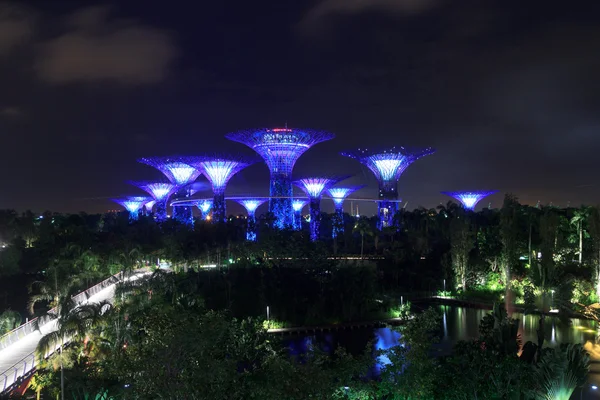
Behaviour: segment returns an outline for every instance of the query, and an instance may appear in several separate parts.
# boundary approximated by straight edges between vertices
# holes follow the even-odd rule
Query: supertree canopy
[[[244,168],[252,164],[254,160],[249,160],[234,156],[216,156],[212,157],[203,157],[194,163],[194,167],[198,168],[204,174],[207,179],[211,182],[214,196],[213,205],[213,222],[224,222],[226,218],[226,206],[224,194],[228,182],[235,174]]]
[[[294,213],[294,223],[293,225],[294,229],[299,230],[302,228],[302,210],[304,207],[308,202],[308,201],[309,200],[296,198],[292,200],[292,206]]]
[[[197,208],[200,210],[202,217],[203,220],[207,220],[209,216],[209,214],[213,206],[213,200],[211,199],[204,199],[202,200],[198,200],[196,203]]]
[[[262,128],[237,132],[226,135],[228,139],[244,144],[252,149],[262,157],[270,169],[270,210],[277,219],[276,223],[278,227],[292,226],[294,222],[294,217],[292,205],[293,189],[291,178],[293,167],[300,156],[314,145],[334,138],[333,134],[327,132],[302,129],[286,128]]]
[[[497,190],[493,190],[489,191],[479,191],[457,192],[440,192],[454,198],[462,203],[465,209],[474,210],[478,202],[484,198],[490,195],[494,194],[498,192]]]
[[[256,221],[255,212],[258,207],[269,199],[263,198],[246,198],[242,199],[233,199],[240,204],[246,209],[248,214],[247,221],[247,226],[246,239],[249,241],[256,241],[257,236],[256,229]]]
[[[297,186],[303,190],[310,199],[310,236],[312,241],[316,241],[319,237],[320,233],[320,201],[323,192],[338,182],[347,178],[347,176],[343,177],[331,177],[329,178],[323,177],[305,178],[292,182]]]
[[[177,185],[175,196],[179,199],[190,197],[193,194],[190,188],[190,184],[196,180],[201,173],[198,169],[193,166],[193,163],[199,161],[199,157],[190,157],[173,156],[169,157],[152,157],[140,158],[138,162],[154,167],[163,173],[172,183]],[[193,216],[192,207],[188,206],[175,206],[173,209],[173,218],[181,222],[188,224],[193,224]]]
[[[355,151],[341,152],[342,155],[353,158],[365,165],[372,171],[379,183],[379,228],[389,226],[393,224],[393,217],[398,210],[398,200],[397,183],[403,172],[415,161],[425,156],[433,154],[436,151],[432,148],[411,149],[404,147],[394,147],[387,150],[377,150],[359,149]]]
[[[145,212],[148,216],[149,215],[152,213],[152,209],[156,203],[156,200],[153,200],[153,199],[144,204],[146,205],[144,205]]]
[[[167,182],[134,181],[129,183],[140,188],[150,194],[156,202],[155,204],[156,208],[155,214],[158,221],[163,221],[167,218],[166,211],[167,202],[170,195],[178,188],[175,184]]]
[[[139,215],[142,213],[144,205],[151,200],[151,198],[142,196],[129,196],[129,197],[113,199],[111,200],[121,205],[128,211],[130,219],[134,220],[138,219]]]
[[[347,196],[360,189],[366,185],[357,185],[359,186],[342,187],[332,188],[328,189],[328,193],[331,197],[334,202],[336,211],[334,216],[333,223],[332,236],[336,237],[338,233],[340,233],[344,231],[343,203]]]

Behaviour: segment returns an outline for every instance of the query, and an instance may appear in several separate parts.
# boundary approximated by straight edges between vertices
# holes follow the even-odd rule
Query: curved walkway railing
[[[20,378],[26,377],[34,371],[38,361],[34,349],[16,363],[0,372],[0,393],[12,389],[14,385],[19,383]],[[23,339],[30,334],[38,331],[39,328],[57,318],[48,315],[46,316],[33,319],[0,337],[0,352],[5,349]],[[78,305],[84,303],[91,297],[99,293],[105,289],[120,282],[123,278],[123,273],[119,272],[103,281],[72,297],[73,301]],[[55,307],[48,312],[55,311]]]

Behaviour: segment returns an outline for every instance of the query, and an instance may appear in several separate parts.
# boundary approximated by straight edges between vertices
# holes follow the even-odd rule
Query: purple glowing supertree
[[[157,221],[161,222],[167,219],[166,211],[167,207],[167,201],[170,196],[177,188],[175,184],[167,182],[133,181],[129,183],[140,188],[150,194],[156,202],[155,205],[155,214]]]
[[[277,218],[276,225],[280,228],[294,225],[294,216],[292,204],[293,191],[292,180],[292,172],[294,165],[300,156],[314,145],[334,138],[333,134],[326,132],[301,129],[286,128],[263,128],[243,131],[227,134],[226,138],[244,144],[254,150],[263,158],[270,170],[270,194],[271,198],[269,209]]]
[[[178,186],[174,194],[178,199],[188,198],[193,194],[190,188],[190,184],[196,180],[201,173],[198,169],[193,166],[193,163],[198,162],[201,158],[195,157],[169,156],[171,157],[152,157],[140,158],[138,162],[154,167],[164,174],[168,179],[172,183]],[[192,207],[188,206],[175,206],[172,213],[174,219],[187,224],[193,224],[193,216]]]
[[[353,158],[365,165],[373,172],[379,183],[379,228],[393,225],[393,218],[398,209],[398,200],[397,183],[403,172],[415,161],[425,156],[433,154],[435,150],[431,148],[413,149],[402,147],[396,147],[383,151],[374,151],[366,149],[359,149],[355,151],[341,153],[342,155]]]
[[[315,177],[311,178],[306,178],[295,181],[293,183],[304,191],[310,200],[310,236],[312,241],[318,240],[320,235],[320,201],[323,192],[340,181],[345,179],[348,177],[332,177],[328,178],[324,177]]]
[[[302,199],[296,198],[292,200],[292,206],[294,213],[294,224],[293,226],[295,230],[299,230],[302,229],[302,210],[307,203],[308,203],[308,199]]]
[[[154,199],[151,200],[144,204],[144,210],[146,215],[151,215],[152,211],[152,209],[156,203],[156,200],[152,200]]]
[[[201,214],[202,220],[206,220],[209,219],[209,214],[213,206],[213,200],[211,199],[204,199],[202,200],[198,200],[196,203],[197,208],[200,210]]]
[[[249,241],[256,241],[257,237],[256,228],[256,220],[255,213],[257,208],[262,204],[268,200],[267,198],[249,198],[245,199],[233,199],[241,205],[246,209],[248,214],[247,221],[247,226],[246,239]]]
[[[440,192],[451,197],[452,197],[462,203],[465,209],[474,210],[478,202],[484,198],[490,195],[494,194],[498,192],[497,190],[492,190],[490,191],[477,191],[455,192]]]
[[[226,186],[229,181],[235,174],[253,163],[255,161],[233,156],[217,156],[211,157],[207,156],[194,163],[194,167],[198,168],[207,179],[211,182],[214,196],[213,203],[213,223],[225,222],[226,218],[226,204],[224,195]]]
[[[137,220],[143,211],[143,206],[152,198],[141,196],[129,196],[129,197],[113,199],[111,200],[117,203],[124,207],[127,211],[131,220]]]
[[[333,219],[332,236],[335,238],[338,234],[344,232],[344,226],[343,203],[347,196],[360,189],[366,186],[364,185],[357,185],[359,186],[342,187],[332,188],[328,189],[328,193],[332,199],[334,203],[335,207],[335,214]]]

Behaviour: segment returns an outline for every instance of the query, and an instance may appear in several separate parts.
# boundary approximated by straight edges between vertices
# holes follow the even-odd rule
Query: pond
[[[352,353],[357,354],[364,350],[369,342],[373,342],[373,350],[384,350],[399,344],[401,336],[395,331],[388,328],[364,328],[366,329],[343,330],[314,335],[297,335],[284,338],[284,344],[288,346],[292,355],[301,354],[307,351],[308,347],[315,346],[328,353],[335,350],[338,346],[342,346]],[[600,386],[600,345],[596,344],[597,323],[592,321],[573,318],[568,321],[562,321],[556,317],[549,317],[546,321],[544,346],[552,347],[569,342],[583,344],[593,360],[590,368],[589,383],[582,392],[576,392],[572,399],[600,399],[600,389],[592,389]],[[461,340],[470,340],[478,338],[479,323],[484,316],[491,311],[482,309],[444,305],[433,305],[442,315],[439,332],[441,339],[435,349],[437,354],[444,355],[450,354],[455,343]],[[537,343],[538,316],[514,313],[512,317],[520,320],[519,330],[523,343],[530,341]],[[373,373],[377,374],[379,368],[390,360],[380,357]]]

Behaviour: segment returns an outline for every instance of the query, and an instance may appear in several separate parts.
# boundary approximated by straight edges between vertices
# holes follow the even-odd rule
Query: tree
[[[594,276],[596,283],[596,293],[600,299],[600,206],[589,207],[588,219],[589,229],[594,245],[594,249],[596,254],[595,260],[596,259],[594,271]]]
[[[452,265],[457,282],[457,287],[460,287],[463,291],[467,289],[467,277],[469,270],[469,255],[474,246],[474,241],[475,237],[470,218],[464,213],[454,215],[451,222],[451,251]]]
[[[21,316],[17,311],[7,310],[0,314],[0,336],[14,329],[20,325],[22,320]]]
[[[369,236],[373,236],[373,229],[368,218],[364,217],[360,217],[356,222],[353,229],[353,233],[359,233],[361,237],[361,254],[360,256],[362,260],[364,257],[364,239],[365,235]]]
[[[579,209],[576,209],[573,216],[570,221],[571,224],[576,226],[578,235],[579,242],[578,251],[578,261],[581,266],[583,259],[583,253],[584,231],[584,222],[588,221],[590,209],[584,206]]]
[[[519,205],[518,200],[513,194],[506,194],[501,212],[500,225],[500,235],[503,247],[502,252],[502,260],[501,264],[504,275],[504,279],[507,289],[510,289],[511,274],[511,270],[515,267],[518,262],[518,233],[519,229],[518,224],[518,213]]]

